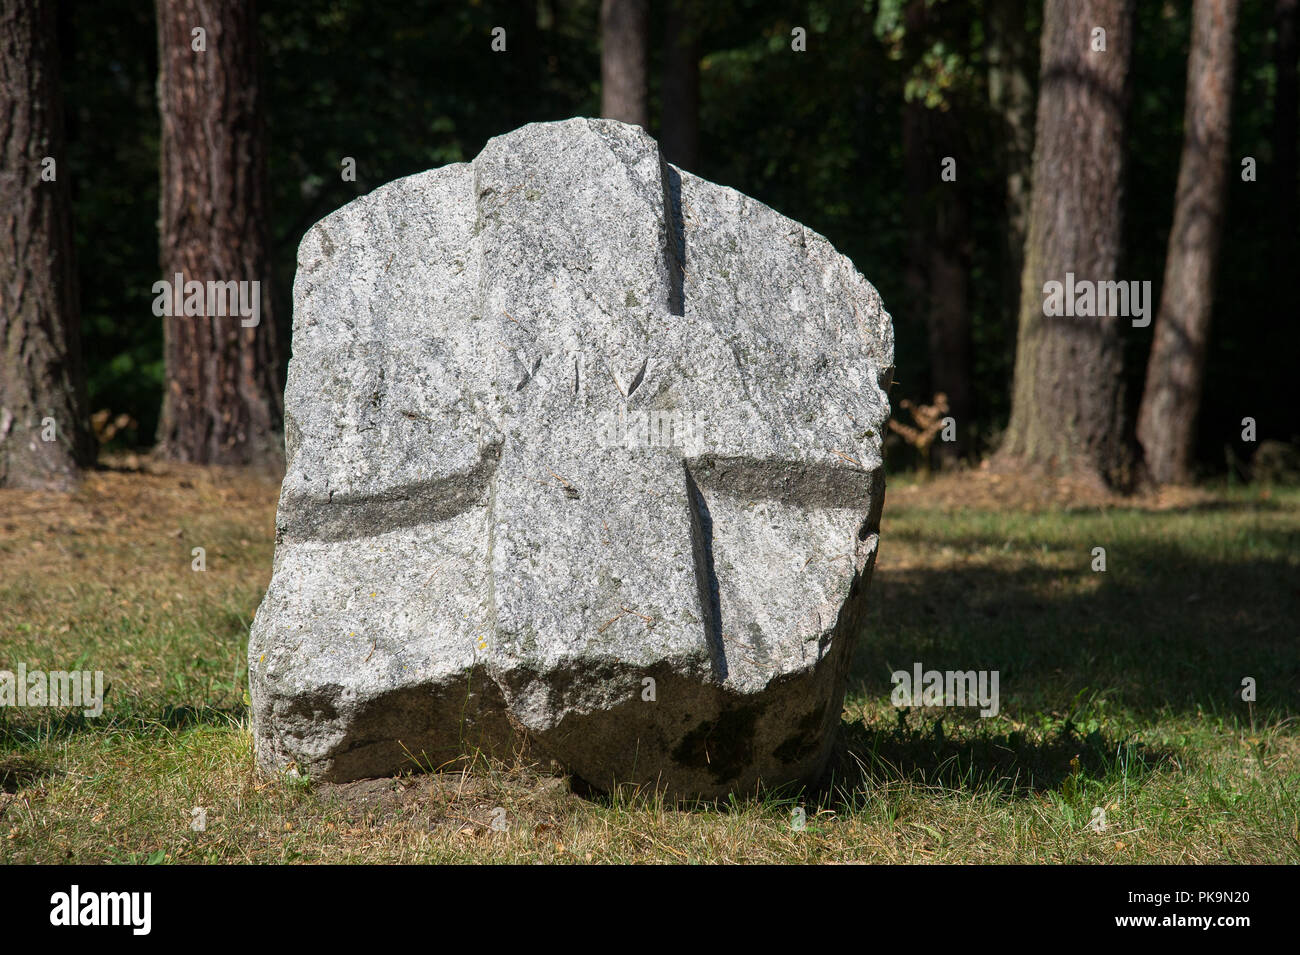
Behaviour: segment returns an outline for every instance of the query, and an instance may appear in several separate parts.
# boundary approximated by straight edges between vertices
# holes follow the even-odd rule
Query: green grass
[[[844,710],[842,741],[827,781],[815,791],[738,795],[723,804],[678,808],[639,792],[587,798],[527,769],[480,761],[475,771],[337,788],[266,779],[254,770],[247,718],[244,648],[249,624],[270,574],[275,486],[192,468],[155,474],[99,473],[73,498],[3,492],[0,504],[0,668],[102,669],[111,688],[100,720],[52,710],[0,708],[0,862],[1026,862],[1300,862],[1300,661],[1295,638],[1300,608],[1300,491],[1229,488],[1176,508],[1112,507],[1053,511],[964,506],[952,486],[890,481],[868,631],[859,647]],[[920,661],[926,669],[998,669],[1001,712],[985,720],[968,708],[895,709],[889,673]],[[1257,681],[1258,701],[1249,706],[1239,698],[1243,676]],[[207,548],[207,572],[190,570],[193,546]],[[1092,572],[1092,547],[1106,547],[1107,572]],[[190,829],[192,807],[206,809],[205,831]],[[1097,807],[1106,811],[1104,832],[1087,827]],[[807,818],[802,832],[790,825],[796,806]]]

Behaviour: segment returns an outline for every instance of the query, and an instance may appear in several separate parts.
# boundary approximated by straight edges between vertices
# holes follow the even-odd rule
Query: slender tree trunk
[[[517,4],[520,14],[517,18],[512,18],[507,38],[507,54],[505,66],[515,89],[538,90],[543,81],[546,59],[539,24],[541,13],[537,0],[523,0]],[[518,96],[513,99],[511,120],[514,128],[545,117],[544,108],[536,96]]]
[[[929,213],[929,198],[936,176],[929,139],[929,112],[921,99],[904,99],[902,106],[902,132],[904,221],[906,228],[906,242],[903,281],[907,299],[907,313],[913,320],[924,321],[928,311],[928,250],[933,240],[933,218]],[[905,35],[910,47],[919,46],[927,21],[925,0],[909,0],[904,12]]]
[[[1199,409],[1214,295],[1214,269],[1223,232],[1238,0],[1194,0],[1192,43],[1188,65],[1183,147],[1161,299],[1138,421],[1137,433],[1150,477],[1158,483],[1189,482],[1192,477],[1196,417]]]
[[[696,170],[698,162],[699,102],[699,44],[697,27],[691,15],[691,0],[668,0],[665,21],[665,54],[663,84],[663,115],[661,143],[667,160],[681,168]]]
[[[928,249],[932,241],[933,219],[928,214],[928,196],[933,184],[935,170],[930,161],[931,152],[928,142],[928,116],[924,103],[914,100],[902,104],[902,132],[904,220],[906,227],[906,242],[903,282],[907,297],[909,317],[922,322],[927,312],[928,294]]]
[[[1012,411],[1000,458],[1005,466],[1028,466],[1083,477],[1124,489],[1138,479],[1135,442],[1125,414],[1120,321],[1117,317],[1050,317],[1044,314],[1044,286],[1048,281],[1066,282],[1066,272],[1092,282],[1117,280],[1121,232],[1124,133],[1133,19],[1133,0],[1046,0],[1044,15],[1030,219],[1023,271]],[[1093,30],[1105,29],[1106,52],[1093,52]]]
[[[926,325],[931,392],[946,394],[949,410],[956,423],[956,442],[937,441],[931,446],[933,454],[946,466],[957,462],[969,448],[974,415],[969,294],[970,241],[967,203],[958,168],[957,181],[943,180],[943,162],[948,156],[958,161],[968,152],[961,145],[961,123],[957,107],[950,104],[948,109],[930,108],[918,98],[903,103],[903,146],[905,161],[905,213],[908,224],[907,264],[904,278],[911,304]],[[905,29],[912,49],[919,52],[928,46],[934,14],[923,0],[911,0],[905,11]]]
[[[1030,182],[1033,143],[1034,103],[1030,67],[1029,35],[1025,25],[1027,5],[1023,0],[989,0],[986,19],[987,37],[988,84],[990,103],[1000,122],[1000,138],[1005,186],[1006,237],[1003,252],[1003,289],[1006,320],[1009,326],[1008,343],[1014,349],[1016,322],[1020,306],[1019,295],[1029,214]]]
[[[72,235],[69,189],[53,0],[0,0],[0,198],[0,369],[0,486],[68,490],[76,483],[78,467],[92,465],[96,446],[88,422],[85,382],[81,359],[79,298]]]
[[[238,314],[165,317],[166,391],[158,430],[159,455],[204,464],[273,465],[283,457],[282,396],[268,257],[266,168],[255,46],[256,15],[253,0],[231,0],[216,5],[197,0],[158,0],[159,92],[162,131],[161,218],[161,265],[165,281],[180,273],[186,282],[259,282],[261,314],[256,325],[248,326]],[[205,30],[206,52],[193,49],[197,29]]]
[[[969,303],[970,243],[967,201],[960,182],[938,182],[938,173],[943,155],[956,157],[968,154],[957,147],[959,118],[953,110],[947,113],[932,115],[931,119],[939,128],[940,155],[936,156],[932,166],[937,183],[933,213],[935,217],[934,240],[930,247],[928,275],[929,293],[928,327],[931,376],[933,391],[947,395],[950,414],[956,423],[956,439],[952,441],[937,440],[933,445],[943,466],[955,465],[970,450],[975,413],[972,380],[972,351]]]
[[[1273,233],[1274,275],[1283,275],[1293,269],[1300,254],[1300,242],[1297,237],[1297,73],[1299,45],[1297,41],[1297,12],[1300,0],[1275,0],[1274,22],[1277,34],[1273,53],[1277,82],[1273,108],[1274,173],[1271,192],[1275,221]],[[1288,283],[1277,282],[1278,306],[1283,309],[1293,305]]]
[[[601,34],[602,116],[648,128],[648,0],[601,0]]]

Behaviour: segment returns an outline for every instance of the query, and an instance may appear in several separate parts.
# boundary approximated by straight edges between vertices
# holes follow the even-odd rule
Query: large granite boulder
[[[300,244],[286,407],[288,467],[280,498],[273,579],[252,628],[248,662],[259,763],[334,781],[451,765],[476,752],[553,760],[597,788],[623,781],[657,786],[678,797],[708,796],[809,779],[822,769],[838,726],[847,669],[862,624],[884,490],[881,450],[892,364],[892,326],[875,289],[822,237],[754,200],[668,165],[643,130],[612,121],[580,119],[528,126],[490,141],[476,160],[408,177],[374,190],[314,225]]]

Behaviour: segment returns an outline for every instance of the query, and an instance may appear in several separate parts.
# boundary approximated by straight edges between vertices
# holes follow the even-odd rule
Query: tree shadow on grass
[[[56,770],[27,757],[18,755],[9,755],[0,759],[0,793],[14,794],[28,788],[55,774]]]
[[[1019,797],[1052,790],[1068,789],[1071,780],[1098,779],[1120,771],[1131,780],[1143,778],[1173,756],[1170,752],[1135,741],[1114,739],[1098,730],[1082,735],[1068,722],[1047,739],[1036,739],[1022,732],[949,735],[941,717],[925,728],[908,727],[905,711],[899,711],[898,723],[893,729],[861,722],[843,725],[831,763],[816,789],[825,801],[840,802],[854,794],[902,783],[928,788]]]
[[[66,740],[83,733],[104,733],[110,731],[140,736],[152,735],[160,730],[173,732],[205,726],[222,728],[238,724],[247,717],[247,706],[221,707],[166,704],[156,711],[145,711],[131,707],[107,710],[99,717],[87,717],[82,710],[31,709],[16,711],[22,717],[8,716],[0,709],[0,751],[18,751],[60,740]]]
[[[1052,551],[1070,553],[1074,569],[1040,566],[1001,567],[987,556],[1006,543],[1003,534],[944,535],[936,542],[951,550],[946,566],[890,569],[885,551],[872,579],[867,629],[858,645],[848,687],[851,696],[888,700],[893,687],[889,674],[921,664],[925,670],[998,670],[1002,713],[1020,720],[1041,713],[1070,714],[1081,696],[1093,698],[1099,717],[1120,710],[1141,721],[1163,716],[1208,713],[1243,719],[1281,720],[1300,715],[1300,660],[1296,636],[1300,610],[1300,574],[1294,560],[1247,556],[1234,560],[1133,535],[1108,541],[1053,541]],[[1262,553],[1300,553],[1300,534],[1261,528],[1252,543]],[[1094,573],[1090,565],[1093,544],[1106,546],[1107,571]],[[1244,678],[1256,681],[1257,699],[1252,712],[1241,698]]]
[[[0,793],[14,794],[38,786],[47,779],[62,775],[62,771],[50,763],[40,749],[51,743],[74,738],[80,734],[116,732],[142,737],[156,735],[160,730],[169,734],[202,726],[223,727],[238,723],[247,712],[247,707],[231,708],[179,705],[167,705],[152,715],[124,708],[120,713],[107,711],[99,718],[86,717],[83,711],[43,710],[21,710],[22,719],[16,719],[0,710]]]
[[[863,796],[903,787],[1005,798],[1023,798],[1047,792],[1081,793],[1089,783],[1122,774],[1132,786],[1174,758],[1173,751],[1129,739],[1119,739],[1095,729],[1085,735],[1068,721],[1046,739],[1021,732],[1005,733],[946,731],[944,718],[928,721],[924,727],[910,726],[906,711],[899,711],[897,725],[891,728],[862,722],[842,723],[829,764],[814,784],[788,784],[730,796],[680,801],[675,808],[688,812],[741,811],[758,803],[818,805],[849,813],[859,808]],[[616,794],[591,787],[575,777],[572,792],[584,799],[605,806],[643,801],[654,805],[655,792],[629,784]]]
[[[1103,513],[1118,518],[1137,516],[1159,519],[1177,515],[1196,514],[1240,514],[1273,513],[1293,511],[1295,506],[1284,500],[1261,498],[1237,499],[1207,498],[1176,504],[1142,504],[1138,503],[1107,507]],[[1100,512],[1095,504],[1065,504],[1056,512],[1068,516],[1095,515]]]

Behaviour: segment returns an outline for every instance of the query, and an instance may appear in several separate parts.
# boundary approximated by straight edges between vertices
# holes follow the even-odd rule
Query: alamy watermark
[[[894,688],[891,694],[891,702],[895,707],[916,706],[980,706],[980,717],[996,716],[999,711],[999,671],[953,671],[923,670],[922,663],[916,662],[911,672],[902,670],[892,672],[891,678]]]
[[[1064,283],[1055,280],[1046,282],[1043,287],[1043,314],[1047,317],[1132,317],[1132,327],[1139,328],[1149,326],[1151,319],[1152,293],[1152,281],[1106,281],[1076,280],[1073,272],[1066,272]]]
[[[676,409],[635,409],[624,411],[609,410],[597,415],[597,441],[602,448],[618,447],[632,449],[682,448],[689,452],[696,451],[700,446],[702,430],[698,417],[693,413],[686,413]]]
[[[55,671],[27,670],[26,665],[19,663],[17,671],[0,670],[0,706],[70,708],[83,707],[85,717],[99,717],[103,711],[103,671]]]
[[[97,892],[81,890],[79,885],[73,884],[67,892],[56,892],[50,896],[51,911],[49,918],[50,924],[57,927],[96,926],[128,926],[136,936],[149,935],[151,930],[152,893],[148,891]]]
[[[194,280],[185,282],[182,273],[176,273],[173,281],[161,280],[153,284],[152,291],[156,296],[152,306],[154,315],[160,317],[227,317],[239,315],[242,327],[256,327],[260,322],[260,281],[209,281],[205,283]]]

